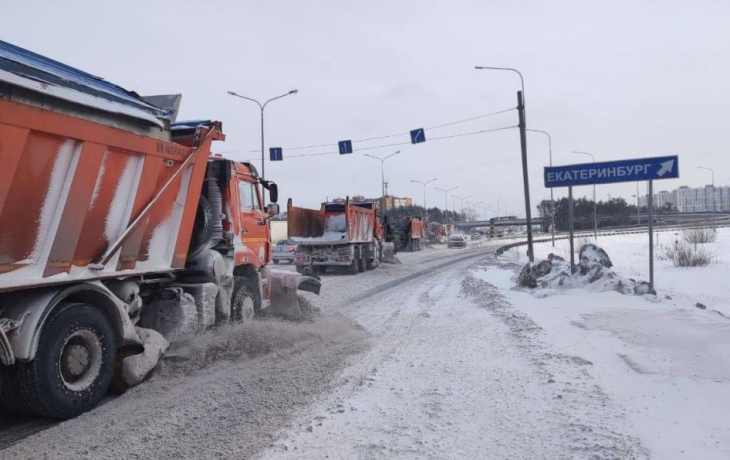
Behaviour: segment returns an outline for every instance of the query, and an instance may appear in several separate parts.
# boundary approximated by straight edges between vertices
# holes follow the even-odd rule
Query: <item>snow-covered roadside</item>
[[[540,298],[529,292],[513,290],[516,271],[526,258],[516,251],[503,256],[495,265],[474,269],[474,275],[496,286],[517,310],[530,317],[543,329],[547,339],[561,354],[581,356],[592,363],[586,369],[613,402],[623,408],[637,435],[655,458],[730,459],[730,319],[718,313],[730,314],[730,288],[727,259],[705,268],[680,269],[665,261],[656,261],[657,297],[624,295],[614,292],[590,292],[580,289],[560,291],[556,294]],[[647,279],[647,235],[600,237],[597,243],[607,251],[617,272],[623,276]],[[562,256],[569,256],[562,243],[554,249],[549,243],[535,245],[537,258],[545,257],[550,251]],[[721,259],[730,247],[730,231],[721,229],[715,252]],[[661,234],[659,244],[671,244],[675,235]],[[694,307],[698,301],[708,306],[706,310]]]
[[[551,344],[543,341],[536,324],[504,301],[495,288],[469,275],[465,268],[474,262],[466,261],[431,276],[366,301],[342,306],[340,312],[356,321],[373,335],[373,348],[343,372],[334,391],[299,418],[293,427],[279,432],[277,442],[259,458],[293,459],[348,458],[552,458],[646,458],[645,450],[631,433],[625,417],[586,373],[587,361],[577,355],[559,355]],[[569,383],[554,380],[569,376]]]
[[[670,260],[662,260],[665,249],[673,245],[676,238],[682,241],[682,232],[657,232],[659,245],[655,244],[655,287],[660,299],[664,302],[682,308],[695,308],[696,303],[702,303],[709,311],[717,310],[730,318],[730,239],[730,228],[719,228],[717,232],[717,242],[701,245],[714,255],[714,262],[706,267],[677,268]],[[581,244],[588,242],[593,242],[605,250],[613,262],[613,270],[622,276],[639,280],[649,280],[648,234],[632,234],[628,235],[599,236],[597,240],[590,238],[578,238],[575,243],[576,257]],[[552,252],[568,260],[570,256],[568,240],[557,240],[554,249],[550,243],[535,243],[535,255],[537,260],[546,258]],[[501,259],[522,263],[527,261],[524,247],[518,247],[506,253]]]

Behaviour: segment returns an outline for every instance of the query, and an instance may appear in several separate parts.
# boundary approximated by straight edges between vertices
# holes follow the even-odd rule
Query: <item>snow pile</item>
[[[533,293],[539,297],[545,297],[566,289],[584,289],[591,292],[601,292],[614,291],[624,294],[642,295],[647,294],[656,294],[650,288],[648,283],[621,276],[611,269],[613,265],[607,253],[601,248],[593,244],[586,244],[581,247],[579,255],[579,263],[571,270],[570,264],[561,257],[550,253],[547,259],[536,263],[529,263],[524,266],[518,277],[517,284],[518,288],[538,289]]]

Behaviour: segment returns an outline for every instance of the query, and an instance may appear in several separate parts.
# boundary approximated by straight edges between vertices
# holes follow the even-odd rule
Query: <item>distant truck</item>
[[[406,218],[388,219],[385,225],[385,242],[393,242],[395,251],[406,251],[411,252],[416,251],[420,251],[425,241],[426,233],[424,223],[420,217],[404,217]]]
[[[194,333],[217,325],[250,321],[258,311],[295,315],[297,288],[319,293],[319,279],[265,270],[271,251],[268,218],[278,213],[276,184],[259,178],[253,166],[210,154],[213,141],[225,140],[219,121],[174,122],[179,96],[146,99],[104,80],[0,40],[0,363],[0,405],[3,410],[61,419],[69,418],[95,407],[111,386],[119,392],[141,381],[169,346],[167,339]],[[158,107],[147,101],[175,101],[170,107]],[[272,203],[264,206],[264,189],[268,190]]]
[[[343,267],[351,274],[360,273],[378,266],[383,256],[383,228],[378,218],[377,211],[378,207],[376,202],[353,202],[348,198],[343,202],[335,202],[323,203],[319,210],[294,207],[290,198],[288,203],[287,212],[288,234],[291,241],[297,244],[294,261],[297,272],[308,274],[320,274],[330,267]]]

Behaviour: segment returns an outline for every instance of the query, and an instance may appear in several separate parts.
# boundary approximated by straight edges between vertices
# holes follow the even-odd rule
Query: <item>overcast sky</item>
[[[380,194],[380,162],[362,155],[358,148],[409,142],[408,134],[355,144],[355,155],[292,156],[335,151],[337,146],[298,150],[288,148],[399,134],[420,127],[430,127],[515,107],[519,80],[515,73],[473,70],[475,65],[516,67],[525,77],[528,128],[550,131],[553,139],[553,162],[557,165],[591,160],[571,150],[594,152],[597,161],[679,154],[681,179],[657,182],[655,190],[710,184],[710,174],[697,166],[714,167],[716,185],[730,184],[730,1],[454,1],[148,1],[28,1],[4,3],[1,39],[70,64],[142,94],[183,93],[180,119],[212,118],[222,121],[227,140],[216,147],[234,159],[258,159],[260,147],[258,106],[225,94],[228,89],[262,101],[296,88],[299,93],[271,103],[266,110],[266,147],[284,146],[284,162],[266,164],[266,177],[279,182],[283,204],[289,196],[299,205],[315,206],[327,197]],[[443,188],[458,187],[453,193],[495,207],[500,196],[500,213],[524,214],[524,207],[518,130],[511,130],[367,150],[370,154],[383,156],[402,151],[384,164],[390,193],[422,202],[422,188],[410,180],[438,179],[433,185]],[[542,168],[549,161],[546,137],[532,132],[527,136],[532,205],[550,196],[542,181]],[[428,138],[517,125],[517,112],[511,112],[425,132]],[[631,201],[637,184],[598,185],[598,199],[621,195]],[[428,187],[428,205],[444,206],[444,194]],[[575,195],[591,195],[592,187],[580,187]],[[556,198],[568,192],[556,188]]]

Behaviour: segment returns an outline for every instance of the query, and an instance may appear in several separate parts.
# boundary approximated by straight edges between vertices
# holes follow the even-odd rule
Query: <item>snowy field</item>
[[[671,261],[658,259],[666,246],[674,243],[675,232],[660,233],[655,262],[655,280],[657,295],[635,296],[609,292],[589,292],[584,289],[561,290],[557,294],[540,298],[534,291],[514,289],[516,271],[526,262],[524,247],[509,252],[499,259],[501,266],[474,268],[474,275],[496,286],[515,308],[535,321],[542,329],[545,341],[552,344],[558,352],[586,360],[586,371],[632,425],[631,431],[650,452],[651,457],[663,459],[730,459],[730,310],[730,229],[719,229],[717,242],[704,245],[714,254],[714,262],[706,267],[676,268]],[[608,252],[617,274],[643,280],[648,280],[648,235],[599,236],[597,244]],[[554,249],[549,242],[535,245],[536,259],[544,258],[551,252],[569,259],[568,241],[558,241]],[[556,376],[556,382],[571,385],[578,383],[567,377]]]

